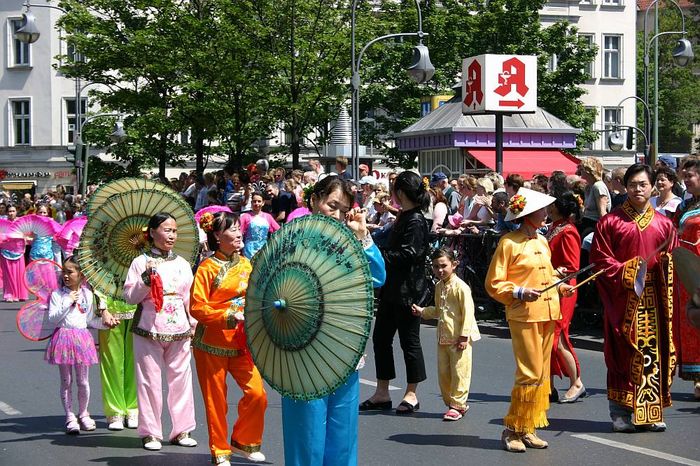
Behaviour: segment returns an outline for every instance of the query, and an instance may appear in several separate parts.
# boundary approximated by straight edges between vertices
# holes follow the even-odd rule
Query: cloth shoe
[[[643,430],[651,432],[664,432],[667,428],[667,426],[665,422],[658,422],[656,423],[655,423],[644,425],[639,426],[641,430]]]
[[[143,448],[150,451],[156,451],[161,450],[162,446],[161,442],[155,437],[153,436],[147,436],[143,438],[142,439]]]
[[[80,430],[80,426],[77,420],[74,415],[70,415],[67,419],[66,425],[65,426],[65,430],[66,434],[71,435],[75,435],[79,434]]]
[[[83,416],[79,419],[79,423],[81,430],[86,431],[93,431],[96,429],[96,425],[94,420],[88,415]]]
[[[132,412],[127,415],[126,419],[125,426],[126,427],[130,429],[136,429],[138,426],[138,413],[134,412]]]
[[[239,449],[235,447],[232,447],[232,453],[236,454],[245,458],[253,462],[262,462],[266,460],[265,455],[261,451],[251,452],[247,452],[243,450]]]
[[[525,452],[526,450],[525,444],[523,442],[520,435],[509,429],[505,429],[502,434],[501,440],[502,440],[505,450],[511,452]]]
[[[700,382],[696,382],[694,386],[694,396],[696,400],[700,400]]]
[[[544,449],[548,447],[548,442],[541,439],[534,433],[528,433],[521,436],[521,439],[524,445],[529,448]]]
[[[120,431],[124,429],[124,420],[123,416],[118,415],[116,416],[112,416],[107,418],[108,426],[108,430],[116,431]]]
[[[631,433],[636,431],[635,427],[627,417],[627,419],[622,416],[616,416],[613,420],[613,425],[612,427],[614,432]]]
[[[189,432],[183,432],[174,439],[170,441],[172,444],[181,446],[186,447],[193,447],[197,446],[197,441],[191,437]]]

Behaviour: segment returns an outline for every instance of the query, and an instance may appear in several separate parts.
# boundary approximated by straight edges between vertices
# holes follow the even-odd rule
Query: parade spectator
[[[367,210],[367,214],[368,218],[372,218],[377,213],[374,209],[375,187],[378,181],[373,176],[367,175],[360,179],[360,184],[361,190],[359,203],[362,208]]]
[[[556,193],[561,193],[570,189],[567,183],[567,176],[563,171],[559,170],[552,171],[552,173],[548,181],[547,192],[551,195],[556,197]]]
[[[549,444],[538,437],[535,430],[548,425],[546,412],[549,405],[550,383],[550,361],[556,320],[560,319],[559,293],[570,293],[571,285],[563,284],[545,291],[540,291],[556,282],[551,261],[551,254],[546,239],[537,232],[543,226],[547,215],[545,209],[556,198],[522,187],[509,201],[507,221],[519,221],[521,225],[519,229],[502,237],[492,258],[485,281],[486,290],[490,296],[506,306],[506,318],[508,322],[516,364],[515,383],[512,391],[510,409],[503,422],[505,427],[502,436],[503,447],[509,452],[524,452],[528,448],[546,448]]]
[[[462,221],[462,226],[468,227],[473,226],[475,227],[491,225],[494,221],[494,216],[491,210],[491,195],[493,192],[493,185],[490,179],[486,178],[479,178],[477,181],[476,195],[474,199],[474,204],[469,216]]]
[[[609,191],[611,195],[611,209],[619,207],[626,199],[627,195],[625,187],[623,183],[624,176],[626,169],[625,167],[617,167],[610,172]]]
[[[279,223],[284,223],[287,217],[295,207],[296,201],[292,193],[288,192],[285,190],[280,191],[278,188],[276,183],[272,182],[267,184],[266,191],[267,196],[270,203],[270,213],[275,221]]]
[[[519,189],[524,186],[524,180],[522,176],[518,174],[512,173],[505,178],[504,187],[509,199],[516,194]]]
[[[508,194],[504,191],[494,193],[492,197],[491,206],[491,211],[495,214],[496,224],[494,228],[498,233],[505,233],[516,230],[520,224],[509,221],[506,221],[505,218],[507,214],[507,207],[509,200]]]
[[[348,158],[340,156],[335,159],[335,169],[337,174],[340,178],[344,180],[348,180],[352,179],[352,174],[347,170],[348,164]]]
[[[673,193],[673,187],[677,181],[677,176],[675,170],[666,166],[661,166],[656,169],[654,174],[655,178],[655,187],[659,194],[651,198],[650,202],[653,208],[658,212],[670,218],[674,218],[676,210],[682,199]]]
[[[448,177],[442,172],[437,172],[432,175],[430,183],[431,186],[436,188],[442,190],[444,195],[447,200],[447,206],[449,210],[449,214],[453,214],[459,210],[460,197],[459,192],[452,187],[449,183]]]
[[[308,163],[311,169],[316,175],[315,179],[318,180],[319,176],[319,175],[323,174],[325,170],[324,169],[319,160],[315,159],[309,159]]]
[[[459,189],[459,193],[461,197],[457,212],[464,218],[468,217],[473,207],[474,198],[476,195],[476,189],[477,185],[475,177],[468,175],[461,175],[458,179]]]
[[[358,169],[359,167],[359,177],[361,180],[361,178],[369,175],[369,166],[365,164],[359,164]]]
[[[204,176],[199,178],[198,182],[201,186],[198,191],[194,208],[195,212],[209,205],[209,192],[214,191],[216,197],[217,188],[215,182],[215,176],[213,172],[209,172],[204,174]]]
[[[436,188],[430,188],[429,191],[431,203],[429,210],[432,215],[432,221],[430,231],[432,233],[437,233],[439,229],[447,227],[447,219],[448,213],[447,200],[441,190]]]
[[[663,408],[671,405],[670,388],[674,368],[670,357],[675,359],[670,322],[673,311],[672,289],[668,285],[666,277],[672,277],[673,271],[668,255],[677,245],[675,230],[671,220],[655,211],[649,203],[654,182],[652,170],[648,165],[634,164],[626,170],[624,181],[628,196],[623,205],[599,221],[596,227],[589,259],[603,275],[596,282],[603,304],[604,352],[608,372],[607,386],[610,414],[615,432],[634,432],[638,426],[642,430],[662,431],[667,428],[663,420]]]
[[[438,380],[442,398],[448,409],[442,418],[446,421],[456,421],[462,418],[469,408],[467,402],[470,388],[472,367],[472,344],[481,339],[474,313],[474,304],[470,287],[456,275],[457,262],[453,252],[447,249],[439,249],[431,255],[433,273],[439,280],[436,285],[433,305],[423,308],[413,303],[412,313],[425,319],[438,319],[437,358]]]
[[[220,212],[214,215],[206,214],[200,218],[200,226],[207,234],[209,248],[215,254],[201,263],[197,270],[192,288],[191,309],[192,316],[198,321],[192,344],[200,387],[204,399],[212,462],[217,465],[230,466],[231,453],[235,453],[254,462],[266,461],[261,449],[267,400],[261,376],[247,352],[243,325],[245,298],[248,280],[252,269],[250,262],[238,254],[243,245],[240,225],[235,214]],[[229,372],[244,394],[238,402],[238,415],[229,442],[228,425],[226,417],[229,407],[226,380]],[[254,203],[262,204],[261,194],[255,193]]]
[[[190,293],[193,277],[190,264],[172,251],[177,239],[177,224],[171,213],[159,213],[150,218],[147,229],[148,243],[143,254],[136,257],[131,263],[124,286],[124,300],[129,304],[139,304],[132,326],[132,331],[136,336],[133,340],[137,385],[138,407],[138,432],[145,450],[160,450],[163,437],[161,419],[163,393],[161,375],[164,371],[168,389],[168,406],[172,423],[169,439],[171,444],[194,448],[198,444],[189,434],[196,426],[192,383],[190,341],[195,323],[189,313]]]
[[[577,175],[581,176],[586,183],[584,198],[584,212],[579,226],[579,230],[582,237],[586,236],[589,232],[593,230],[598,220],[608,213],[611,207],[610,194],[606,185],[602,180],[603,172],[603,166],[601,160],[596,157],[585,157],[580,163],[577,168]]]
[[[581,380],[580,373],[580,365],[569,336],[569,328],[576,306],[578,291],[574,291],[572,295],[560,297],[560,307],[562,319],[556,321],[552,350],[551,365],[551,382],[552,396],[549,401],[559,401],[563,403],[572,403],[586,396],[586,390]],[[580,252],[581,239],[574,223],[580,219],[583,203],[581,199],[570,190],[557,194],[556,200],[548,206],[548,213],[552,222],[545,235],[551,251],[551,261],[558,279],[562,278],[578,270],[580,265]],[[554,384],[554,376],[569,378],[569,388],[561,400]],[[565,282],[569,285],[576,286],[576,277]]]
[[[417,384],[426,379],[425,365],[420,340],[420,318],[412,315],[410,306],[414,303],[421,304],[426,288],[425,258],[427,253],[428,229],[423,213],[428,207],[430,200],[428,189],[418,175],[407,170],[398,175],[394,184],[394,193],[403,211],[395,222],[390,235],[388,245],[382,252],[386,266],[386,282],[382,292],[376,316],[373,339],[377,385],[374,394],[360,405],[360,410],[389,410],[392,406],[388,383],[396,377],[393,354],[393,339],[398,330],[406,367],[407,385],[403,398],[396,410],[397,415],[410,414],[421,408],[416,395]]]

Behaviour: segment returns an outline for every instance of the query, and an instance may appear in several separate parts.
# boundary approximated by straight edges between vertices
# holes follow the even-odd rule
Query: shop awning
[[[519,174],[527,180],[538,174],[544,174],[548,176],[555,170],[560,170],[569,175],[575,173],[579,160],[575,157],[558,150],[537,150],[515,149],[504,149],[503,160],[503,177],[513,173]],[[495,170],[495,149],[468,149],[468,153],[481,164],[486,166],[488,169]]]
[[[30,190],[36,186],[36,181],[2,181],[0,184],[1,188],[8,191],[13,190]]]

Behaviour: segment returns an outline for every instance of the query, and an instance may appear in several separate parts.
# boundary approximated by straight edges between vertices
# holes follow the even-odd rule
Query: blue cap
[[[658,161],[663,163],[669,167],[675,169],[676,169],[677,165],[677,162],[675,157],[668,155],[663,154],[658,157]]]
[[[447,178],[447,176],[442,172],[437,172],[433,174],[431,178],[431,183],[436,183],[439,181],[446,180]]]

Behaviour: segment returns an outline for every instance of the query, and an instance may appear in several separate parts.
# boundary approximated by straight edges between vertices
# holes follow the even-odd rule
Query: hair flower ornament
[[[213,231],[213,227],[214,217],[212,213],[208,212],[202,215],[199,222],[201,228],[207,233],[209,233]]]
[[[522,195],[516,194],[510,199],[508,208],[512,214],[517,216],[522,212],[526,205],[526,199]]]
[[[428,191],[430,187],[430,182],[428,177],[423,177],[422,181],[424,189],[424,190]]]

